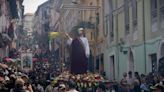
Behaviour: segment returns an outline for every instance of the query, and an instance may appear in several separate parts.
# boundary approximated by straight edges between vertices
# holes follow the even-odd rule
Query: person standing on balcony
[[[70,70],[72,74],[82,74],[87,73],[88,65],[88,60],[90,53],[89,45],[88,40],[85,36],[84,38],[84,30],[83,28],[79,28],[77,32],[77,36],[76,34],[75,38],[71,38],[66,32],[66,35],[68,38],[67,44],[71,47],[70,55],[71,59],[71,65],[70,69],[71,68]]]

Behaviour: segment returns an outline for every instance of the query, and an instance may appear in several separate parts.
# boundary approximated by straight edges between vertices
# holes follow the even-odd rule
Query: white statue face
[[[81,35],[83,34],[83,30],[85,30],[83,28],[79,28],[78,30],[78,34]]]
[[[77,29],[80,31],[85,30],[82,28]]]
[[[81,35],[83,32],[80,30],[78,30],[78,34]]]

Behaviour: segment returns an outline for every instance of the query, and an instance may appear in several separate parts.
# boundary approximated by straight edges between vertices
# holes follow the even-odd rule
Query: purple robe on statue
[[[71,48],[71,73],[74,74],[82,74],[87,73],[87,58],[85,54],[85,49],[83,44],[81,40],[82,39],[77,39],[79,38],[75,39],[72,41]]]

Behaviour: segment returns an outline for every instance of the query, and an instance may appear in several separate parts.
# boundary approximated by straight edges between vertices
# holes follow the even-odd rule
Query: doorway
[[[100,71],[101,73],[104,72],[104,54],[101,54],[100,63]]]
[[[111,78],[109,79],[114,80],[115,78],[115,56],[113,55],[114,56],[110,56],[110,74],[111,76],[110,75]]]
[[[149,54],[150,62],[150,68],[152,73],[155,73],[157,70],[157,54],[151,54],[150,56]]]
[[[133,53],[130,49],[129,54],[129,59],[128,66],[129,64],[128,69],[128,70],[134,72],[134,58]]]
[[[158,66],[158,71],[159,73],[163,73],[164,71],[164,41],[161,45],[160,52],[160,56]]]

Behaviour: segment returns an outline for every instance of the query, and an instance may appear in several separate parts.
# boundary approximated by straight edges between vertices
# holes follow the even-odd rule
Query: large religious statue
[[[69,38],[67,42],[67,43],[70,47],[71,48],[70,51],[71,63],[70,72],[73,74],[82,74],[87,73],[88,64],[88,60],[90,53],[89,45],[88,40],[85,36],[84,38],[84,30],[83,28],[79,28],[77,31],[77,33],[76,37],[72,38],[67,34],[65,35]]]

